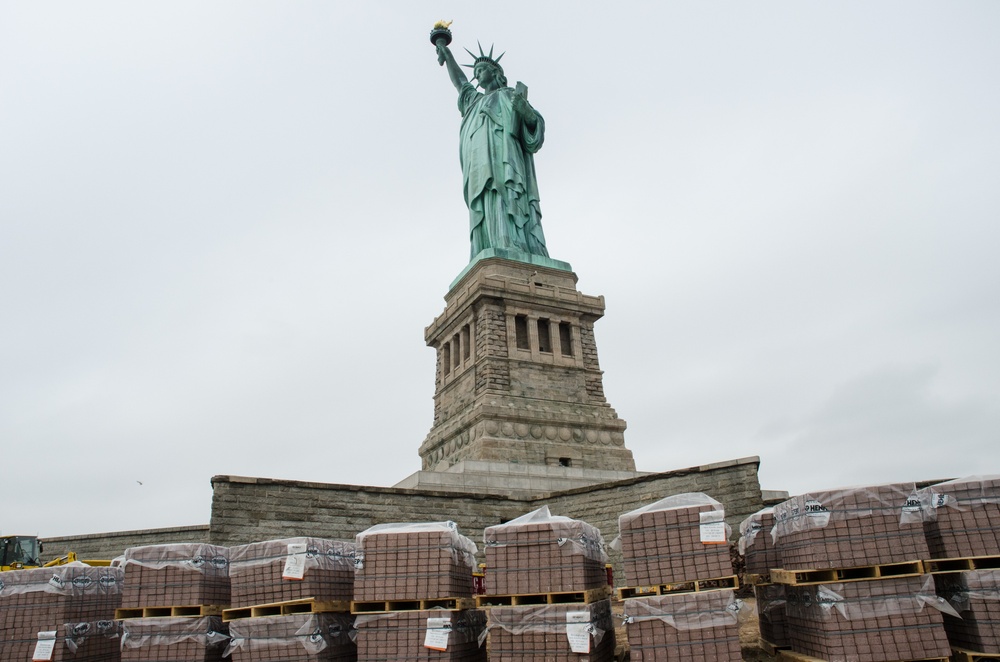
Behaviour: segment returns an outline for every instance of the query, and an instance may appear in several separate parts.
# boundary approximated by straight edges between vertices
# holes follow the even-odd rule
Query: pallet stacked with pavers
[[[489,652],[491,662],[519,662],[534,660],[601,662],[614,659],[615,640],[606,569],[606,555],[602,536],[597,528],[585,522],[551,514],[547,506],[505,523],[487,528],[484,533],[486,563],[485,594],[476,598],[480,605],[489,608],[490,635]]]
[[[34,660],[86,662],[113,662],[118,660],[119,628],[114,618],[115,610],[120,604],[124,572],[118,567],[93,567],[76,563],[56,567],[0,572],[0,659],[5,662]]]
[[[454,522],[434,523],[402,523],[377,525],[359,534],[352,612],[355,616],[356,638],[359,662],[381,662],[391,660],[428,660],[454,662],[486,662],[486,651],[482,641],[485,637],[486,618],[483,612],[475,608],[473,580],[476,544],[459,533]]]
[[[182,543],[128,548],[124,556],[125,583],[121,604],[115,615],[122,623],[121,662],[222,662],[227,640],[227,628],[220,616],[230,600],[228,548],[200,543]]]
[[[925,515],[924,527],[930,555],[924,563],[925,571],[933,574],[938,594],[954,607],[957,614],[944,613],[944,626],[957,659],[966,660],[1000,657],[1000,476],[963,478],[938,484],[921,490],[919,496]]]
[[[353,620],[349,610],[354,590],[354,576],[357,544],[311,537],[299,537],[259,542],[230,548],[231,607],[223,611],[223,620],[229,625],[230,642],[225,655],[234,662],[352,662],[357,659],[357,648],[352,638]]]
[[[776,546],[771,535],[774,522],[773,507],[768,507],[750,516],[741,523],[740,528],[739,550],[745,561],[746,582],[753,586],[758,618],[761,649],[773,655],[777,650],[789,648],[790,642],[787,630],[787,621],[785,591],[784,585],[771,582],[770,575],[771,568],[781,568],[781,560]]]
[[[676,660],[710,662],[742,659],[737,618],[738,604],[733,593],[737,586],[728,545],[728,529],[721,504],[705,494],[687,493],[666,498],[619,516],[620,543],[627,586],[617,590],[623,602],[631,659],[636,662]]]
[[[773,507],[774,523],[771,534],[780,558],[780,568],[771,568],[770,580],[785,585],[787,630],[791,651],[783,654],[792,659],[812,658],[829,661],[890,662],[947,658],[951,653],[944,627],[942,612],[952,609],[936,595],[933,578],[923,573],[922,560],[928,553],[923,528],[923,511],[914,484],[895,484],[810,493],[795,497]]]

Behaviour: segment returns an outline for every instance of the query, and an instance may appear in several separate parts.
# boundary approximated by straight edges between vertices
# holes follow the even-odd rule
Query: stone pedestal
[[[587,296],[576,289],[577,276],[562,262],[537,260],[535,264],[486,255],[465,269],[447,294],[445,311],[425,330],[425,341],[437,351],[434,425],[419,450],[424,470],[442,472],[463,461],[501,462],[604,471],[635,472],[632,452],[623,446],[626,424],[605,400],[593,325],[604,313],[604,297]]]

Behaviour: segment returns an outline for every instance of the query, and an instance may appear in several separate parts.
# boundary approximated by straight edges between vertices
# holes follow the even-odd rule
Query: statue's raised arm
[[[488,249],[500,249],[516,260],[518,254],[548,256],[541,224],[541,216],[533,156],[541,147],[544,139],[544,119],[527,101],[527,88],[519,82],[516,90],[509,87],[500,61],[504,54],[493,58],[493,49],[486,55],[480,46],[478,56],[467,50],[474,59],[474,63],[465,66],[472,68],[479,90],[466,77],[448,47],[451,40],[450,23],[438,22],[431,33],[431,40],[437,49],[439,64],[446,66],[451,80],[459,94],[458,105],[463,118],[460,131],[460,161],[462,166],[465,198],[470,214],[471,259]]]

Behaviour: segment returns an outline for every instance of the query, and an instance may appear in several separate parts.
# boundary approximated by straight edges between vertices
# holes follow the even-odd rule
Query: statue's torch
[[[435,23],[430,33],[430,41],[435,47],[442,46],[448,46],[452,40],[452,34],[449,27],[453,21],[447,21],[441,20]],[[440,65],[444,66],[445,60],[443,53],[439,52],[438,60]]]

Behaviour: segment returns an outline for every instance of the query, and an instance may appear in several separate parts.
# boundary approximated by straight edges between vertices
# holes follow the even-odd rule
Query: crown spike
[[[488,58],[489,56],[492,60],[493,56],[494,44],[491,44],[490,52],[489,53]]]
[[[506,52],[502,53],[497,57],[496,57],[494,61],[495,63],[499,63],[499,62],[505,54],[505,53]]]

